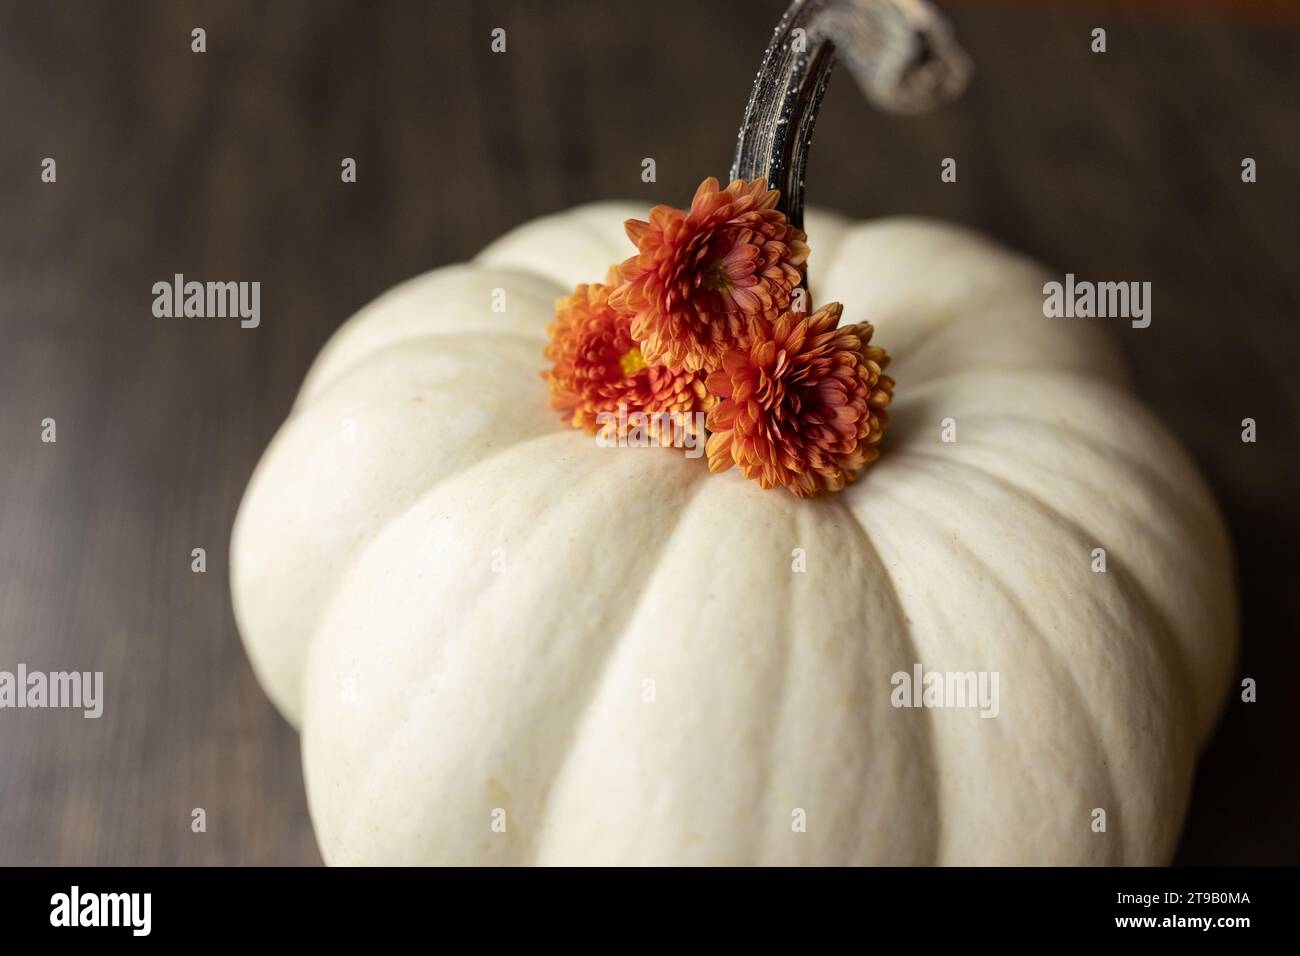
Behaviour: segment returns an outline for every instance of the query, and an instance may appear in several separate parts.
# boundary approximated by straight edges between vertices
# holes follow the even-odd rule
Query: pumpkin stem
[[[754,84],[739,133],[731,177],[749,180],[761,177],[781,192],[779,207],[793,224],[802,228],[805,166],[814,124],[837,53],[842,56],[866,97],[879,108],[896,113],[924,112],[961,93],[969,77],[969,61],[956,42],[947,21],[924,0],[793,0],[775,31]]]

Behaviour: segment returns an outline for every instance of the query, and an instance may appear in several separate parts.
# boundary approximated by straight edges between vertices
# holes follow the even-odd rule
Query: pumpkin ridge
[[[949,535],[947,544],[970,564],[983,570],[983,577],[989,586],[997,590],[1020,623],[1019,633],[1035,635],[1034,643],[1040,650],[1040,660],[1057,679],[1057,683],[1071,688],[1071,698],[1075,705],[1068,709],[1081,717],[1084,724],[1091,732],[1089,738],[1092,742],[1093,764],[1100,763],[1104,769],[1105,787],[1105,800],[1097,805],[1106,806],[1119,806],[1118,791],[1107,757],[1099,751],[1099,745],[1107,739],[1099,731],[1097,719],[1086,703],[1086,698],[1074,672],[1060,660],[1036,621],[1026,611],[1022,598],[1002,581],[1001,572],[959,538]],[[914,520],[921,519],[937,527],[937,518],[892,494],[894,505],[907,509]],[[1019,741],[994,728],[1022,759],[1024,751]],[[1036,786],[1037,804],[1046,807],[1052,804],[1051,794]],[[1117,858],[1124,858],[1122,830],[1116,829]]]
[[[546,851],[554,806],[552,798],[556,785],[563,777],[575,750],[574,743],[582,737],[618,649],[621,640],[610,639],[595,671],[587,675],[585,699],[581,706],[574,708],[566,741],[554,748],[559,757],[549,775],[550,782],[546,789],[537,813],[538,821],[525,856],[527,865],[544,865],[540,855]],[[670,551],[673,542],[688,525],[684,519],[700,494],[707,486],[705,482],[709,475],[706,469],[695,469],[688,496],[682,502],[671,530],[664,535],[651,561],[643,553],[640,559],[652,567],[657,566],[664,555]],[[651,595],[649,576],[639,575],[634,578],[642,583],[635,602],[624,601],[625,610],[619,624],[608,627],[611,635],[623,636],[630,621],[643,609]]]
[[[963,350],[947,336],[954,330],[996,335],[1029,305],[1036,314],[1041,308],[1041,285],[1052,274],[1029,256],[1012,252],[965,226],[935,223],[916,216],[893,216],[848,226],[835,257],[810,271],[816,302],[835,300],[845,302],[847,319],[870,321],[894,358],[891,374],[909,387],[930,383],[934,377],[924,374],[932,350],[948,348],[959,361]],[[1087,325],[1060,325],[1058,334],[1075,346],[1067,352],[1046,353],[1016,344],[1014,367],[1048,370],[1062,367],[1123,386],[1129,382],[1111,334]],[[897,270],[916,268],[918,259],[944,263],[971,280],[962,288],[944,286],[924,294],[920,302],[891,291]],[[863,291],[874,283],[886,290],[876,295]],[[1073,356],[1091,356],[1088,362],[1071,362]],[[959,364],[959,372],[972,367]]]
[[[766,733],[768,744],[760,771],[755,802],[761,805],[772,805],[774,752],[779,745],[779,733],[786,712],[789,694],[790,668],[793,659],[792,646],[796,638],[791,625],[795,616],[792,612],[798,590],[792,588],[788,593],[788,600],[783,603],[783,622],[780,631],[784,638],[784,646],[781,655],[782,666],[776,692],[767,709],[770,718]],[[810,539],[798,531],[802,523],[800,517],[804,512],[804,508],[791,508],[784,513],[790,518],[791,535],[788,540],[801,541]],[[758,866],[764,864],[761,855],[764,841],[755,839],[751,842],[749,859],[744,866]]]
[[[1108,397],[1121,399],[1128,410],[1138,416],[1151,439],[1161,441],[1160,457],[1171,458],[1175,455],[1186,476],[1196,474],[1195,485],[1175,483],[1148,461],[1130,454],[1122,448],[1104,443],[1095,435],[1076,427],[1081,420],[1054,421],[1001,411],[969,412],[963,414],[962,422],[991,421],[1050,432],[1065,432],[1101,459],[1118,461],[1153,488],[1161,499],[1176,502],[1179,509],[1196,515],[1199,530],[1216,537],[1223,537],[1221,525],[1213,508],[1211,496],[1180,445],[1169,440],[1130,393],[1107,382],[1082,376],[1078,380],[1091,386],[1099,386],[1111,393]],[[893,447],[911,455],[914,445],[898,443],[910,430],[899,422],[906,421],[911,412],[910,406],[938,381],[948,382],[961,376],[974,376],[982,373],[970,371],[928,382],[914,390],[909,390],[891,404]],[[998,371],[1010,377],[1050,375],[1053,379],[1071,374],[1064,372],[1017,369]]]
[[[969,309],[950,309],[934,329],[920,335],[920,340],[909,351],[907,342],[903,343],[904,349],[892,354],[896,359],[890,373],[917,390],[960,376],[997,373],[1044,373],[1075,376],[1088,381],[1105,383],[1128,391],[1115,377],[1117,370],[1106,363],[1114,364],[1114,356],[1107,356],[1106,362],[1099,365],[1061,365],[1056,357],[1041,357],[1031,364],[1021,359],[1014,359],[1003,365],[984,363],[974,366],[961,364],[954,368],[939,368],[928,375],[913,372],[914,365],[924,369],[930,352],[944,347],[953,348],[944,336],[954,330],[960,330],[970,326],[978,328],[1003,309],[998,300],[1006,298],[1006,290],[999,293],[989,292],[982,304],[979,300]],[[1090,351],[1095,344],[1090,335],[1076,335],[1081,339],[1080,351]]]
[[[1099,455],[1116,464],[1132,475],[1134,481],[1144,483],[1152,487],[1154,496],[1166,501],[1172,501],[1182,510],[1197,512],[1198,518],[1208,518],[1201,506],[1204,500],[1201,496],[1183,496],[1175,484],[1166,480],[1163,474],[1155,470],[1147,463],[1075,429],[1024,417],[996,415],[980,416],[967,415],[963,421],[982,421],[1007,422],[1021,428],[1035,427],[1050,432],[1067,432],[1072,440],[1085,447],[1087,451]],[[936,461],[952,460],[920,449],[926,446],[909,446],[905,453],[921,455]],[[979,447],[994,455],[998,451],[986,442],[964,437],[961,442],[969,447]],[[1151,528],[1151,534],[1161,536],[1162,541],[1171,542],[1165,528],[1158,526]],[[1213,525],[1206,519],[1200,525],[1200,530],[1207,532],[1213,530]],[[1125,503],[1118,503],[1130,517],[1137,513]],[[1102,490],[1091,485],[1084,485],[1095,493]],[[1025,459],[1017,459],[1018,464],[1024,463]],[[1037,466],[1045,473],[1043,466]]]
[[[505,267],[484,267],[471,261],[443,266],[412,277],[373,300],[333,332],[308,370],[294,403],[294,412],[311,404],[319,393],[363,363],[373,354],[422,339],[467,335],[477,337],[505,337],[519,339],[540,347],[546,343],[545,325],[553,313],[552,300],[564,294],[563,289],[547,278],[521,270]],[[514,296],[523,300],[525,310],[535,308],[546,317],[541,323],[530,320],[512,326],[488,320],[476,325],[470,323],[441,328],[420,327],[414,330],[393,320],[390,314],[394,309],[408,308],[422,296],[435,298],[439,303],[456,290],[456,283],[478,278],[504,278],[507,282],[512,277],[547,286],[545,300],[538,290],[520,291],[516,286]],[[434,295],[428,289],[443,283],[451,287]],[[510,308],[517,310],[522,307],[516,301]],[[512,286],[503,285],[509,294]]]
[[[1125,605],[1132,604],[1148,615],[1134,614],[1133,618],[1149,622],[1140,636],[1148,641],[1160,678],[1174,677],[1183,693],[1174,708],[1182,711],[1181,719],[1191,718],[1198,724],[1196,703],[1200,697],[1190,676],[1187,659],[1182,647],[1174,638],[1174,631],[1167,618],[1155,605],[1138,579],[1127,571],[1127,566],[1122,560],[1112,563],[1123,575],[1116,584]],[[1026,607],[1007,586],[995,569],[963,540],[953,540],[952,546],[962,549],[967,559],[985,569],[987,577],[1003,594],[1025,625],[1021,630],[1032,630],[1044,638],[1037,643],[1046,648],[1046,657],[1058,665],[1056,672],[1069,674],[1077,691],[1075,701],[1087,700],[1069,663],[1059,657],[1064,649],[1058,649],[1024,612]],[[1084,529],[1033,492],[971,463],[957,462],[1019,499],[1028,501],[1070,531],[1078,541],[1087,542],[1091,539]],[[1175,805],[1183,801],[1190,784],[1193,762],[1189,760],[1180,766],[1172,762],[1161,766],[1167,786],[1177,789],[1183,795],[1172,800]],[[1164,707],[1145,711],[1159,727],[1176,734],[1186,725],[1176,720],[1162,720]],[[1114,773],[1103,747],[1100,754],[1110,782],[1112,806],[1119,791],[1115,789]],[[1104,745],[1106,738],[1097,733],[1098,724],[1095,712],[1086,706],[1078,709],[1087,716],[1094,731],[1093,739]],[[1160,835],[1169,853],[1179,828],[1175,827]],[[1146,689],[1148,698],[1158,700],[1165,697],[1161,688]],[[913,505],[893,498],[918,516],[928,516]],[[1117,620],[1104,603],[1098,603],[1111,620]],[[1150,795],[1147,790],[1135,792],[1135,799]],[[1197,732],[1196,743],[1203,743],[1205,732]],[[1162,815],[1153,811],[1146,815],[1160,821]],[[1125,863],[1149,864],[1148,860],[1133,860]],[[1121,859],[1127,856],[1121,839]],[[1126,729],[1120,731],[1132,738],[1132,733]],[[1173,754],[1184,752],[1174,747]],[[1141,759],[1135,751],[1133,759]]]
[[[326,446],[312,437],[332,415],[335,400],[347,397],[336,390],[365,384],[380,366],[369,364],[338,380],[306,407],[294,412],[281,424],[253,475],[237,514],[231,538],[233,603],[237,620],[260,680],[276,689],[273,699],[295,727],[301,725],[302,675],[314,634],[327,608],[332,581],[337,582],[390,521],[410,508],[429,490],[424,471],[410,474],[398,487],[402,492],[396,505],[387,500],[376,508],[378,515],[355,527],[356,535],[344,548],[336,537],[327,548],[322,546],[317,524],[308,525],[283,516],[269,517],[278,490],[288,482],[299,483],[311,467],[302,457],[304,447]],[[292,608],[288,630],[282,614],[267,615],[269,597],[243,584],[250,562],[238,556],[264,544],[268,526],[281,538],[288,533],[311,555],[330,561],[327,567],[314,569],[316,582],[298,591],[319,593],[324,599]],[[517,416],[510,427],[521,428],[531,418],[537,431],[522,440],[530,441],[559,431],[552,416],[530,404],[528,416]],[[332,519],[350,512],[356,495],[346,500],[323,498],[317,502],[315,514],[326,513]],[[358,494],[372,498],[376,483],[359,469],[349,473],[348,484]],[[260,560],[278,560],[277,569],[282,573],[286,562],[297,563],[302,559],[283,552],[276,543]],[[402,397],[386,395],[382,404],[371,396],[370,410],[373,415],[406,402]],[[378,451],[404,446],[399,433],[386,434]],[[489,444],[477,440],[463,445],[473,452],[491,452]],[[385,350],[383,355],[409,356],[410,345]],[[331,422],[329,446],[343,439]],[[282,661],[281,654],[297,660],[291,672]],[[533,351],[519,347],[520,363]],[[385,495],[395,494],[395,487],[385,487]],[[485,459],[484,455],[464,467],[470,467]]]
[[[609,265],[626,259],[630,247],[622,245],[622,221],[645,214],[644,202],[625,200],[606,200],[589,203],[522,222],[480,250],[470,262],[481,267],[510,269],[553,284],[561,290],[557,296],[567,294],[578,284],[595,280],[604,275]],[[579,255],[571,248],[560,256],[553,248],[555,233],[575,224],[581,227],[583,236],[602,249],[587,259],[588,248]],[[597,229],[589,219],[593,214],[612,215],[616,218],[620,232],[616,238]],[[521,254],[522,247],[531,249],[539,239],[544,249],[541,260],[530,260]],[[571,216],[572,212],[581,212],[583,218]]]
[[[1157,450],[1160,457],[1176,458],[1183,471],[1196,476],[1195,484],[1178,486],[1146,460],[1137,458],[1120,448],[1102,443],[1096,434],[1077,427],[1088,419],[1052,420],[999,410],[968,411],[962,414],[962,422],[989,420],[1030,427],[1048,432],[1065,431],[1101,458],[1119,459],[1157,489],[1162,497],[1176,501],[1181,509],[1195,512],[1204,521],[1203,530],[1210,531],[1219,525],[1208,487],[1203,483],[1182,446],[1166,434],[1144,406],[1125,388],[1107,380],[1063,369],[1004,367],[1000,368],[963,369],[898,390],[889,408],[891,416],[890,448],[910,451],[911,445],[901,442],[914,430],[906,424],[914,406],[941,385],[950,386],[989,375],[1010,379],[1040,380],[1056,388],[1064,378],[1085,389],[1097,389],[1108,402],[1120,401],[1146,430],[1151,439],[1160,443]]]
[[[924,865],[941,865],[944,857],[945,821],[948,811],[942,789],[936,784],[940,777],[938,746],[939,729],[935,715],[926,709],[923,714],[928,730],[926,736],[928,743],[923,758],[926,763],[925,773],[921,774],[922,779],[930,782],[928,804],[932,807],[931,828],[932,835],[928,849],[928,860]],[[864,551],[876,565],[880,580],[884,582],[897,618],[906,622],[906,608],[892,573],[871,533],[844,495],[835,498],[835,504],[846,513],[849,519],[845,523],[861,541]],[[905,635],[913,660],[921,660],[912,628],[901,626],[900,631]]]
[[[1185,648],[1174,637],[1175,631],[1165,613],[1151,601],[1144,585],[1128,569],[1124,558],[1107,551],[1108,573],[1117,572],[1115,579],[1124,596],[1140,604],[1154,620],[1152,639],[1159,646],[1161,662],[1174,665],[1172,675],[1176,680],[1185,711],[1183,718],[1201,724],[1195,703],[1199,696],[1192,676]],[[1080,553],[1095,540],[1076,521],[1036,493],[976,463],[952,458],[944,459],[932,454],[917,452],[918,456],[967,469],[984,476],[1010,492],[1031,502],[1067,529],[1082,546]],[[1108,618],[1115,619],[1109,608],[1105,608]]]
[[[1178,678],[1189,702],[1189,715],[1198,727],[1198,741],[1203,743],[1215,718],[1217,704],[1204,711],[1199,704],[1206,697],[1197,674],[1192,648],[1179,639],[1180,629],[1176,627],[1167,612],[1159,607],[1140,578],[1135,575],[1132,580],[1142,604],[1158,617],[1162,635],[1178,664]],[[1004,486],[1032,499],[1044,510],[1049,510],[1063,523],[1075,530],[1084,549],[1101,544],[1094,535],[1089,535],[1078,522],[1034,491],[977,463],[938,455],[915,447],[907,454],[938,463],[955,464],[1001,482]],[[1177,554],[1185,544],[1172,538],[1164,524],[1147,520],[1128,505],[1124,498],[1111,495],[1107,500],[1109,506],[1119,511],[1127,524],[1142,526],[1147,538],[1158,541],[1162,552],[1171,556]],[[1103,452],[1110,461],[1117,461],[1134,472],[1134,483],[1162,484],[1153,494],[1163,500],[1174,497],[1157,478],[1164,479],[1159,473],[1148,469],[1145,463],[1122,454],[1112,453],[1113,449],[1091,441],[1076,431],[1071,432],[1081,443]],[[1201,526],[1204,536],[1222,539],[1219,530],[1208,521]],[[1102,489],[1084,483],[1083,488],[1094,497],[1102,494]],[[1113,568],[1118,564],[1115,556],[1108,548],[1107,559]],[[1043,476],[1054,477],[1045,466],[1034,465]],[[1191,511],[1191,505],[1179,502],[1183,511]],[[967,447],[980,447],[980,442],[966,442]],[[1127,562],[1119,559],[1121,567],[1127,567]]]
[[[391,525],[401,521],[412,511],[420,506],[426,498],[436,493],[445,483],[482,466],[488,465],[495,459],[510,453],[519,448],[560,435],[567,434],[564,430],[556,428],[501,447],[459,470],[445,473],[431,484],[423,485],[414,499],[388,513],[377,524],[373,533],[357,543],[350,553],[344,556],[334,579],[334,587],[339,587],[355,565],[363,559],[366,553]],[[329,601],[321,607],[308,639],[308,655],[315,640],[315,633],[323,619],[329,614]],[[300,677],[305,668],[300,666]]]
[[[1008,587],[996,572],[996,568],[959,539],[952,543],[966,558],[985,571],[988,582],[1004,597],[1026,632],[1035,636],[1044,656],[1057,679],[1070,689],[1070,697],[1074,704],[1071,710],[1082,715],[1092,742],[1093,765],[1099,763],[1103,769],[1104,799],[1097,805],[1122,807],[1121,796],[1110,763],[1105,754],[1099,752],[1107,739],[1101,732],[1097,716],[1087,702],[1087,697],[1073,669],[1062,659],[1032,616],[1026,612],[1023,598]],[[1116,813],[1109,822],[1113,830],[1115,850],[1105,855],[1121,862],[1125,859],[1124,818],[1122,813]],[[1023,748],[1018,747],[1017,752],[1024,756]],[[1068,676],[1068,684],[1061,679]],[[1039,793],[1048,797],[1040,788]]]
[[[363,816],[374,802],[370,795],[394,776],[390,768],[408,748],[408,734],[423,734],[430,723],[415,708],[434,702],[428,696],[408,694],[406,709],[388,737],[368,755],[364,769],[358,773],[362,791],[350,796],[342,820],[333,824],[333,842],[339,846],[357,845],[366,841],[359,838],[367,823]],[[535,864],[549,811],[550,795],[572,750],[572,741],[581,735],[590,704],[598,692],[603,674],[619,643],[613,638],[625,631],[625,622],[643,607],[649,593],[644,591],[641,598],[623,614],[622,623],[607,625],[610,636],[600,661],[592,663],[581,677],[588,690],[586,702],[570,709],[570,731],[563,740],[548,743],[548,758],[557,764],[547,775],[550,782],[535,810],[537,823],[522,831],[524,835],[512,852],[518,855],[509,865]],[[409,508],[389,519],[360,555],[355,556],[346,574],[364,560],[364,553],[381,545],[384,534],[439,494],[448,480],[475,481],[472,471],[492,467],[493,460],[541,440],[563,435],[565,443],[579,438],[585,443],[593,439],[557,425],[555,430],[509,446],[463,470],[449,474],[427,488]],[[641,552],[636,559],[635,568],[653,567],[683,525],[679,522],[662,534],[659,550]],[[679,518],[684,517],[689,504],[704,486],[707,469],[693,468],[691,497],[685,500]],[[609,478],[600,469],[580,473],[598,486]],[[473,597],[474,604],[490,599],[485,592]],[[569,486],[578,500],[583,500],[575,482]],[[307,719],[304,723],[304,746],[311,722]],[[340,578],[337,589],[346,590],[350,586]],[[602,533],[600,526],[589,526],[592,534]],[[639,579],[645,575],[630,573],[628,578]],[[331,614],[328,607],[320,620]],[[317,641],[313,633],[313,651]]]
[[[474,332],[459,329],[442,332],[424,332],[385,344],[358,356],[347,365],[334,370],[329,378],[321,380],[301,405],[296,402],[285,421],[311,411],[320,401],[363,370],[366,365],[392,355],[401,355],[412,347],[434,342],[443,344],[479,346],[484,341],[483,336]],[[527,346],[527,351],[517,356],[507,356],[513,362],[517,357],[523,377],[531,379],[538,363],[534,359],[538,343],[533,337],[510,330],[495,332],[495,337],[509,339]],[[493,358],[503,357],[499,349],[492,349]]]

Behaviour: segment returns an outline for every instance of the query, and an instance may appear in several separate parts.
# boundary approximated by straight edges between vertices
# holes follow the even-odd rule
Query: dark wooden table
[[[99,721],[60,711],[0,710],[0,863],[318,863],[305,806],[296,737],[258,689],[235,631],[228,592],[227,549],[232,519],[250,471],[286,411],[312,357],[339,322],[399,279],[466,257],[518,222],[580,202],[615,196],[683,204],[703,174],[724,174],[751,79],[781,2],[214,2],[0,3],[0,666],[106,671],[106,711]],[[1297,475],[1297,212],[1300,208],[1300,21],[1275,14],[1228,20],[1220,12],[1134,14],[1103,6],[960,3],[950,11],[978,74],[962,102],[928,118],[892,119],[872,113],[843,74],[832,84],[812,154],[809,200],[862,217],[907,212],[966,222],[1077,275],[1153,281],[1155,320],[1150,330],[1120,335],[1145,397],[1200,461],[1227,516],[1236,546],[1245,642],[1239,672],[1260,680],[1259,703],[1232,701],[1198,772],[1180,863],[1300,863],[1295,683],[1300,676]],[[151,286],[176,274],[261,281],[263,325],[154,319]],[[491,54],[487,36],[496,25],[508,29],[508,54]],[[959,158],[959,184],[940,184],[938,162]],[[341,157],[358,158],[359,183],[340,184]],[[1108,53],[1089,53],[1091,27],[1108,28]],[[1259,442],[1241,444],[1239,422],[1257,418]],[[1241,183],[1242,157],[1258,159],[1259,182]],[[642,184],[640,160],[655,157],[659,182]],[[207,548],[207,574],[191,573],[192,548]],[[207,29],[207,53],[190,52],[190,30]],[[57,159],[57,183],[40,182],[42,158]],[[42,419],[57,420],[57,443],[40,441]],[[207,833],[191,832],[192,810],[206,809]]]

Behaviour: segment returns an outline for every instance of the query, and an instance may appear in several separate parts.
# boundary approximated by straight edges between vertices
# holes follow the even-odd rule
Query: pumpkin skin
[[[601,203],[530,222],[497,241],[471,263],[436,270],[391,290],[340,328],[313,365],[292,413],[261,461],[241,506],[232,541],[232,589],[239,626],[260,682],[301,735],[310,809],[325,861],[335,864],[1164,864],[1173,857],[1197,752],[1214,724],[1236,648],[1230,546],[1212,499],[1185,454],[1129,393],[1104,320],[1044,318],[1042,268],[962,229],[913,219],[854,223],[812,210],[807,217],[813,302],[843,301],[846,321],[872,321],[898,384],[881,458],[844,491],[802,501],[664,448],[600,448],[548,407],[541,352],[555,299],[630,254],[621,222],[645,213],[644,205]],[[925,670],[999,672],[1000,712],[891,706],[892,673]],[[506,312],[491,311],[492,289],[506,289]],[[1106,549],[1106,573],[1092,571],[1095,547]],[[1106,832],[1093,832],[1093,808],[1106,810]],[[806,571],[792,571],[793,549],[804,549]],[[806,813],[806,833],[791,827],[796,808]],[[505,810],[506,832],[492,829],[495,810]],[[951,417],[957,441],[940,440]]]

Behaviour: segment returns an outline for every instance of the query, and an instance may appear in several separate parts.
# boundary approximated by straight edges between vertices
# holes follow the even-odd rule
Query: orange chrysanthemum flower
[[[611,300],[616,308],[633,312],[632,333],[647,360],[686,370],[715,369],[728,349],[749,347],[754,317],[774,318],[790,306],[792,291],[799,285],[809,251],[804,232],[792,226],[776,206],[780,192],[768,189],[763,178],[749,183],[736,179],[723,191],[712,176],[699,186],[688,212],[660,204],[651,211],[650,221],[628,220],[624,228],[639,252],[621,265],[624,281]]]
[[[856,472],[879,455],[877,445],[889,420],[885,409],[892,397],[893,380],[881,372],[889,360],[883,349],[868,345],[873,329],[866,323],[837,328],[843,306],[834,302],[808,317],[785,312],[774,323],[759,317],[752,346],[726,352],[721,367],[707,377],[708,390],[723,399],[706,419],[711,434],[706,447],[710,470],[719,473],[737,464],[747,478],[756,479],[764,489],[783,485],[800,498],[825,490],[838,490],[854,478]]]
[[[699,434],[694,412],[707,412],[717,401],[705,391],[702,373],[671,370],[662,365],[648,363],[631,335],[632,315],[612,309],[608,300],[619,274],[611,268],[606,284],[578,285],[574,294],[557,300],[555,320],[548,326],[549,341],[544,353],[555,365],[543,374],[550,386],[550,404],[564,413],[564,420],[592,435],[605,430],[612,437],[616,422],[637,411],[654,419],[646,433],[659,439],[661,415],[673,416],[674,426]]]

